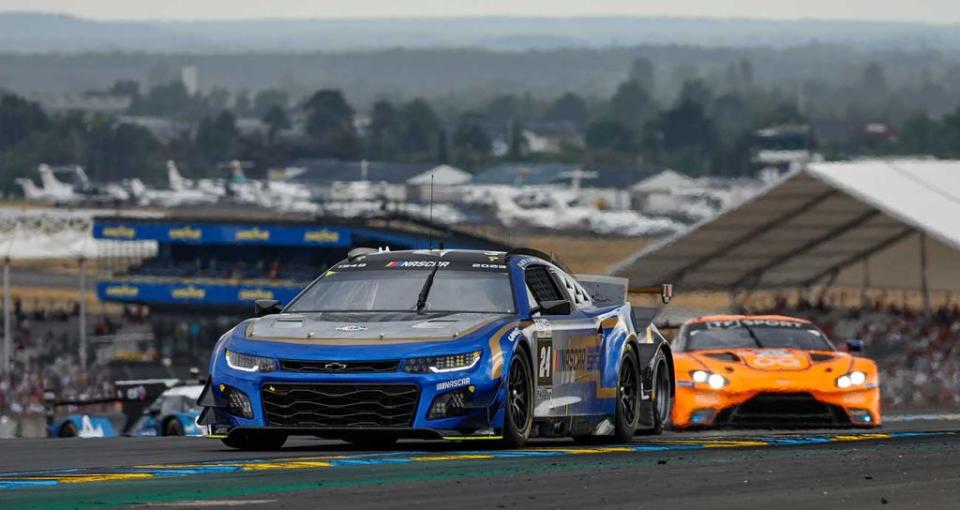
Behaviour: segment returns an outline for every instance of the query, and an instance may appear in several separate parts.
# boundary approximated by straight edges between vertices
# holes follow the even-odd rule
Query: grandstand
[[[155,242],[155,249],[129,251],[130,243],[101,243],[104,249],[117,251],[100,255],[112,270],[96,283],[97,296],[102,302],[135,305],[148,309],[157,349],[164,358],[172,359],[175,365],[194,364],[205,358],[217,337],[252,311],[252,302],[258,299],[276,299],[287,303],[307,284],[346,255],[351,248],[362,246],[388,248],[394,250],[434,247],[500,249],[508,248],[497,242],[406,218],[356,221],[332,220],[301,221],[281,218],[243,219],[235,214],[230,216],[206,216],[150,218],[106,217],[96,219],[93,226],[94,239],[106,241],[141,241],[136,245],[147,246]]]

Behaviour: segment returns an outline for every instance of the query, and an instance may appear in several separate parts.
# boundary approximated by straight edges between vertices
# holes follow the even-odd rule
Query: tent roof
[[[432,176],[434,184],[441,185],[457,185],[469,182],[472,178],[472,174],[460,169],[446,164],[442,164],[410,178],[407,180],[407,184],[417,185],[421,184],[426,185],[430,185]]]
[[[669,169],[645,179],[631,186],[631,190],[638,191],[656,191],[681,187],[688,187],[694,184],[696,180],[672,170]]]
[[[790,174],[749,201],[631,257],[613,269],[615,274],[630,277],[637,284],[672,281],[679,289],[696,290],[801,287],[829,281],[836,285],[913,289],[921,288],[921,253],[925,251],[929,290],[960,291],[960,204],[960,161],[914,160],[865,160],[845,163],[816,163]]]

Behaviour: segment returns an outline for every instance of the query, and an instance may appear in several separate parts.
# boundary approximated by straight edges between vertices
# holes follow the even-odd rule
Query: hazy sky
[[[960,23],[960,0],[671,0],[667,1],[637,0],[152,0],[0,0],[0,11],[36,11],[59,12],[100,19],[208,19],[286,17],[447,16],[497,15],[536,16],[617,15],[638,15],[785,18],[859,19],[948,23]]]

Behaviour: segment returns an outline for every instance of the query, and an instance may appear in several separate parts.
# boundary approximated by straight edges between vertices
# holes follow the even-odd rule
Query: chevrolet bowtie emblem
[[[333,362],[324,364],[324,369],[328,370],[337,371],[343,370],[347,368],[347,364],[336,362]]]

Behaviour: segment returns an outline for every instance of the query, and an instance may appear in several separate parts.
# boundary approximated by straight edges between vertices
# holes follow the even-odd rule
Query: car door
[[[602,337],[598,332],[596,320],[582,310],[586,297],[570,276],[551,266],[543,265],[530,265],[525,270],[525,281],[531,298],[537,302],[533,315],[535,340],[537,348],[535,363],[537,378],[535,417],[555,417],[600,414],[601,410],[596,397],[599,384],[599,368]]]

